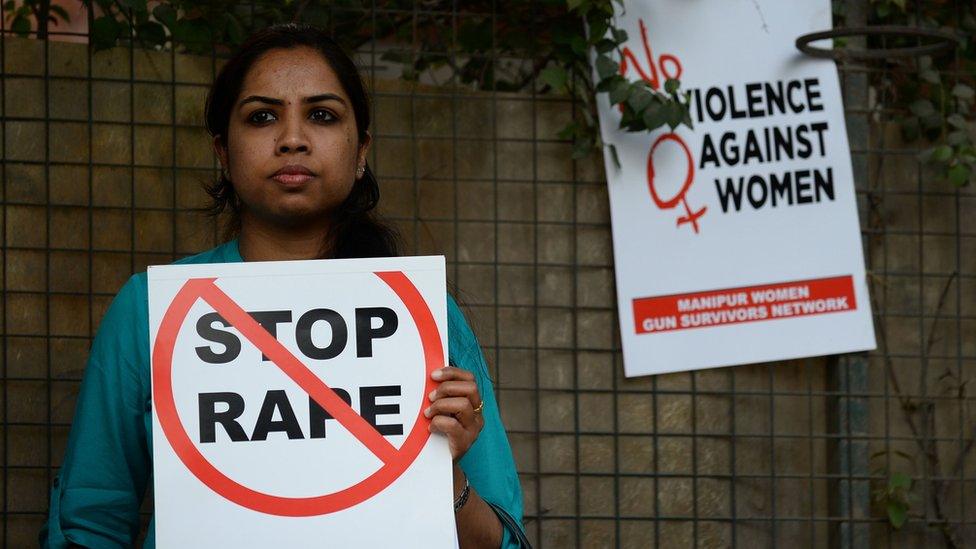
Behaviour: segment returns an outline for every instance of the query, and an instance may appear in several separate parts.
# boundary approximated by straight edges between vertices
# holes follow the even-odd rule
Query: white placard
[[[153,444],[156,541],[159,547],[455,547],[451,456],[445,437],[431,434],[422,412],[433,384],[428,373],[445,365],[448,352],[444,257],[395,258],[317,261],[287,261],[150,267],[149,300],[153,387]]]
[[[626,375],[633,376],[873,349],[875,344],[856,207],[855,192],[838,75],[833,61],[805,57],[793,45],[798,35],[831,28],[831,6],[828,0],[650,0],[628,3],[616,23],[628,33],[622,69],[630,79],[642,78],[662,88],[667,77],[680,78],[682,90],[691,91],[692,128],[631,133],[618,130],[621,112],[611,108],[607,94],[598,95],[602,137],[619,151],[620,168],[606,153],[620,322]]]

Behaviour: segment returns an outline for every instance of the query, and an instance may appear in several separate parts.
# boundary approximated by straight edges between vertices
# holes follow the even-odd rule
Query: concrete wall
[[[463,92],[375,81],[374,167],[382,187],[381,210],[400,227],[409,253],[447,255],[451,277],[488,358],[502,412],[521,475],[530,537],[539,547],[727,547],[733,539],[743,546],[827,546],[832,526],[842,520],[831,513],[831,443],[850,434],[832,428],[829,411],[835,401],[828,360],[812,359],[624,380],[616,324],[612,247],[605,180],[600,159],[571,160],[570,145],[553,137],[572,115],[571,103],[561,98]],[[206,203],[200,185],[213,176],[215,163],[202,122],[203,99],[217,62],[210,58],[114,48],[89,58],[84,45],[9,39],[3,42],[4,391],[2,435],[6,542],[11,547],[31,544],[47,508],[47,486],[61,459],[89,343],[110,298],[131,273],[217,244],[217,226],[193,209]],[[879,158],[860,151],[855,162],[882,162],[880,212],[889,232],[869,231],[866,247],[885,311],[898,314],[885,319],[894,365],[905,379],[915,379],[934,304],[951,271],[958,271],[943,313],[954,317],[940,324],[929,371],[935,385],[945,365],[965,376],[976,358],[972,302],[976,293],[971,190],[960,194],[927,179],[920,193],[912,155]],[[870,451],[911,448],[907,442],[891,439],[905,432],[878,353],[869,365]],[[937,417],[938,431],[963,443],[971,437],[970,402],[954,400]],[[915,544],[928,534],[923,524],[893,535],[875,508],[872,541]],[[967,483],[952,483],[952,499],[972,489],[973,458],[967,462]]]

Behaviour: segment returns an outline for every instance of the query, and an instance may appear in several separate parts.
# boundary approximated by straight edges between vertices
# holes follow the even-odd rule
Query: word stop
[[[245,409],[245,398],[236,392],[212,392],[199,394],[198,405],[201,444],[216,442],[218,423],[232,441],[264,441],[270,433],[283,432],[289,439],[326,438],[326,420],[335,419],[311,398],[307,397],[308,415],[307,438],[285,390],[268,390],[265,395],[256,421],[249,435],[239,420]],[[296,345],[302,354],[311,360],[327,360],[339,356],[346,348],[349,338],[349,329],[343,316],[332,309],[318,308],[302,314],[294,325]],[[231,326],[218,312],[203,314],[196,323],[197,335],[214,345],[197,346],[195,350],[199,358],[209,364],[224,364],[234,361],[241,355],[242,343],[239,335],[226,329]],[[394,310],[384,307],[355,308],[355,342],[357,358],[373,357],[373,340],[391,337],[398,329],[398,319]],[[399,414],[399,404],[378,404],[376,398],[401,396],[400,385],[362,386],[358,392],[359,414],[382,435],[402,435],[403,424],[378,423],[377,416]],[[248,312],[273,337],[278,338],[279,325],[293,323],[292,311],[286,310]],[[332,333],[327,343],[313,339],[313,327],[320,322],[327,323]],[[349,406],[353,400],[349,392],[333,386],[333,391]]]
[[[342,353],[348,342],[348,329],[345,319],[336,311],[325,308],[317,308],[304,313],[295,324],[295,339],[300,352],[310,359],[325,360],[334,358]],[[201,346],[194,348],[200,359],[210,364],[222,364],[234,361],[241,353],[241,341],[235,333],[217,328],[215,324],[221,324],[224,329],[231,325],[217,312],[201,315],[196,325],[197,334],[205,340],[223,346],[223,350],[217,353],[211,346]],[[384,307],[356,308],[355,313],[356,347],[358,358],[372,357],[372,340],[392,336],[398,328],[398,319],[394,310]],[[277,339],[278,325],[292,322],[292,312],[287,310],[248,312],[271,335]],[[312,327],[319,322],[325,322],[331,327],[331,342],[323,347],[316,344],[312,337]],[[381,320],[379,326],[373,328],[373,319]],[[269,360],[264,355],[261,360]]]

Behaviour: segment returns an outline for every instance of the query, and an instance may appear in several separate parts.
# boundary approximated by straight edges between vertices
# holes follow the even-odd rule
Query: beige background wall
[[[382,184],[382,211],[400,226],[409,253],[446,253],[452,279],[490,362],[498,398],[522,478],[528,533],[539,547],[681,547],[823,546],[844,517],[830,506],[838,477],[831,448],[852,437],[830,417],[840,398],[853,392],[871,431],[855,437],[868,473],[881,479],[886,458],[898,470],[914,467],[886,450],[915,451],[891,386],[884,373],[884,352],[871,355],[865,388],[846,392],[836,382],[837,363],[816,359],[624,380],[616,324],[609,212],[601,160],[572,161],[570,145],[553,137],[572,115],[572,104],[561,98],[463,92],[375,81],[375,149],[370,161]],[[47,510],[47,486],[61,459],[89,341],[110,298],[131,273],[216,245],[217,226],[193,209],[205,204],[201,185],[215,174],[208,137],[202,128],[202,104],[216,59],[115,48],[90,57],[84,45],[9,39],[3,41],[3,368],[2,439],[4,538],[10,547],[30,546]],[[927,362],[936,420],[934,452],[949,462],[972,437],[971,397],[946,396],[945,369],[967,380],[976,365],[973,299],[976,295],[974,195],[919,175],[914,153],[879,156],[864,147],[891,149],[897,136],[874,125],[869,143],[855,146],[855,162],[868,177],[859,183],[866,248],[893,366],[906,391],[915,391],[920,365]],[[942,538],[920,520],[893,534],[875,505],[873,523],[858,531],[879,546],[937,542]],[[973,486],[975,462],[967,453],[963,478],[946,482],[953,520],[973,520]],[[867,121],[863,101],[849,97],[850,120]],[[924,493],[912,511],[923,512]]]

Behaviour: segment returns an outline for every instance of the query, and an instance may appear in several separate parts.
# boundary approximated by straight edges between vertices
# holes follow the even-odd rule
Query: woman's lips
[[[299,165],[287,165],[273,174],[271,178],[283,185],[290,186],[299,185],[303,184],[314,177],[314,173],[306,167]]]
[[[313,176],[308,174],[289,173],[275,174],[272,178],[273,179],[284,185],[299,185],[304,183],[313,178]]]

